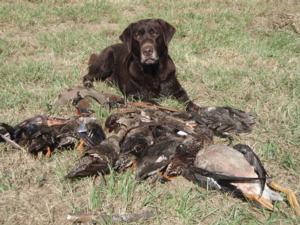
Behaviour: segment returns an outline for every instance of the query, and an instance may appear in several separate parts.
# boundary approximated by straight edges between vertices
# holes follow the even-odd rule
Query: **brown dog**
[[[175,71],[175,66],[172,60],[168,54],[168,45],[175,32],[175,28],[164,20],[160,19],[146,19],[130,24],[121,34],[120,39],[123,43],[110,46],[105,49],[99,54],[92,54],[89,60],[88,74],[84,76],[83,81],[85,87],[92,87],[95,80],[109,80],[115,83],[126,97],[130,97],[139,98],[143,100],[151,100],[163,96],[167,96],[174,97],[181,102],[187,104],[187,110],[197,110],[198,106],[193,103],[189,98],[186,92],[181,86],[176,78]]]

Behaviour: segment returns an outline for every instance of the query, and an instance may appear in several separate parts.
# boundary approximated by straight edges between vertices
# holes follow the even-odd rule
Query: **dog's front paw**
[[[195,104],[191,101],[189,102],[188,103],[186,107],[186,111],[189,112],[198,112],[200,110],[200,106],[199,106]]]
[[[84,80],[83,83],[84,87],[89,88],[90,88],[94,87],[93,82],[89,80]]]

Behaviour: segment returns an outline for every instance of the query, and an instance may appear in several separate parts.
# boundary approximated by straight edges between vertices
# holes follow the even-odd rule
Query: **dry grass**
[[[256,0],[246,1],[138,1],[75,1],[61,0],[51,1],[35,0],[33,1],[8,1],[0,3],[0,73],[2,80],[0,84],[0,114],[1,122],[15,123],[33,115],[42,113],[68,116],[73,113],[67,109],[50,109],[49,105],[61,90],[80,83],[90,54],[118,41],[118,37],[127,24],[138,19],[153,17],[161,17],[168,21],[178,29],[170,47],[170,53],[177,67],[178,77],[192,98],[201,105],[228,105],[255,112],[258,116],[259,123],[252,134],[237,139],[254,147],[271,175],[282,184],[298,192],[300,180],[299,170],[300,152],[300,56],[299,17],[300,5],[295,1],[262,1]],[[131,173],[108,175],[106,185],[101,178],[95,180],[88,178],[72,182],[63,179],[68,170],[76,161],[78,154],[74,151],[59,152],[50,159],[41,158],[37,160],[26,154],[12,149],[8,146],[0,144],[0,224],[10,225],[17,224],[67,224],[66,215],[71,212],[95,210],[111,213],[131,212],[144,207],[153,207],[159,212],[156,218],[143,222],[146,224],[299,224],[299,220],[284,202],[277,205],[275,212],[268,212],[226,194],[206,190],[181,179],[168,184],[153,187],[146,182],[139,184],[135,182]],[[181,108],[181,104],[169,99],[164,99],[163,104]],[[98,118],[103,121],[108,112],[96,107]],[[118,93],[113,88],[100,84],[96,88]]]

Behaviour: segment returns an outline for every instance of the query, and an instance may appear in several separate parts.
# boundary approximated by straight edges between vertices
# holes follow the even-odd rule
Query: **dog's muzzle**
[[[143,44],[141,48],[141,63],[146,64],[155,64],[158,60],[157,52],[153,44],[148,42],[147,42]]]

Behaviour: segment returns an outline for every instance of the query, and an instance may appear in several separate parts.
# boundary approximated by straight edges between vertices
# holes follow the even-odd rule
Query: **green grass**
[[[300,28],[300,21],[296,14],[300,11],[300,5],[293,1],[286,2],[253,0],[233,1],[166,1],[123,1],[101,0],[75,1],[55,0],[50,1],[36,0],[35,1],[1,2],[0,7],[0,75],[2,79],[0,83],[0,121],[15,124],[24,119],[37,114],[49,114],[67,117],[73,115],[73,109],[69,106],[62,108],[50,108],[54,100],[63,89],[81,84],[81,78],[86,72],[89,55],[119,41],[118,37],[128,24],[137,20],[152,17],[161,17],[176,27],[177,31],[169,47],[170,54],[176,65],[178,78],[191,97],[200,105],[213,106],[228,105],[255,113],[259,118],[257,126],[251,134],[241,136],[236,139],[254,147],[271,176],[278,182],[295,191],[299,190],[300,172],[300,37],[290,26],[279,28],[272,25],[283,18],[279,17],[283,12],[292,15],[296,26]],[[153,186],[147,182],[137,183],[130,171],[123,174],[112,173],[104,178],[100,177],[95,180],[91,178],[69,181],[63,179],[67,172],[76,162],[79,156],[76,151],[66,151],[57,153],[50,159],[41,158],[37,159],[1,143],[0,148],[0,224],[10,225],[19,224],[66,224],[66,215],[72,212],[91,211],[99,211],[111,214],[130,213],[145,207],[157,210],[157,216],[140,224],[299,224],[299,220],[285,202],[277,204],[274,212],[256,208],[253,204],[234,198],[229,194],[199,188],[181,178],[170,183]],[[110,111],[94,103],[93,108],[99,121],[104,122]],[[166,106],[183,109],[183,105],[174,100],[163,98],[160,102]],[[104,84],[96,84],[98,90],[119,94],[119,91]]]

